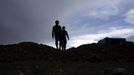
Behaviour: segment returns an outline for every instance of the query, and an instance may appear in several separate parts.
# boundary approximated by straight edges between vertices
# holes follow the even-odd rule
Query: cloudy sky
[[[0,44],[7,44],[16,43],[24,41],[29,41],[46,44],[49,45],[54,46],[54,41],[51,37],[52,26],[54,25],[54,21],[58,19],[59,21],[60,19],[60,25],[62,26],[64,25],[69,33],[70,39],[68,42],[68,47],[76,47],[82,44],[84,44],[96,42],[101,39],[105,37],[116,37],[127,38],[128,41],[134,41],[134,0],[0,0]]]

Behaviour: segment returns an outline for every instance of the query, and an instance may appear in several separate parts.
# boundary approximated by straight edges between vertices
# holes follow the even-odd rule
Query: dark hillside
[[[120,62],[133,62],[134,60],[134,43],[130,42],[125,42],[110,44],[111,45],[101,44],[97,43],[89,44],[82,45],[76,48],[71,48],[65,51],[56,50],[55,48],[46,45],[40,44],[39,44],[31,42],[22,42],[22,43],[6,45],[0,45],[0,62],[12,62],[29,61],[58,61],[67,62],[74,61],[91,62],[107,62],[111,61]]]

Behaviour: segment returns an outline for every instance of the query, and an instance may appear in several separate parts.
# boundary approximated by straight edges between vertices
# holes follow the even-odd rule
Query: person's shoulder
[[[61,29],[61,26],[59,25],[56,27]]]
[[[53,29],[55,26],[54,24]]]
[[[58,27],[61,27],[59,24]]]
[[[53,28],[56,28],[58,26],[54,25]]]

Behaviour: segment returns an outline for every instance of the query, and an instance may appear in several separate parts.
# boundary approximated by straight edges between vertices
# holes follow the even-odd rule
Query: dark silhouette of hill
[[[56,50],[55,48],[46,45],[40,44],[39,44],[31,42],[23,42],[16,44],[4,45],[0,45],[0,60],[1,64],[3,61],[4,63],[7,62],[7,63],[12,62],[30,61],[48,61],[55,62],[59,61],[66,62],[78,61],[85,62],[118,62],[133,62],[134,60],[134,44],[133,42],[129,42],[125,41],[124,42],[108,44],[104,44],[96,43],[82,45],[76,48],[71,48],[65,51]]]

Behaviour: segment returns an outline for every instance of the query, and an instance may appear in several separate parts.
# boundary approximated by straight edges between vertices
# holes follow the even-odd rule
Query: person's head
[[[59,24],[59,20],[56,20],[55,23],[57,26]]]
[[[65,30],[65,26],[64,27],[63,25],[62,30]]]

